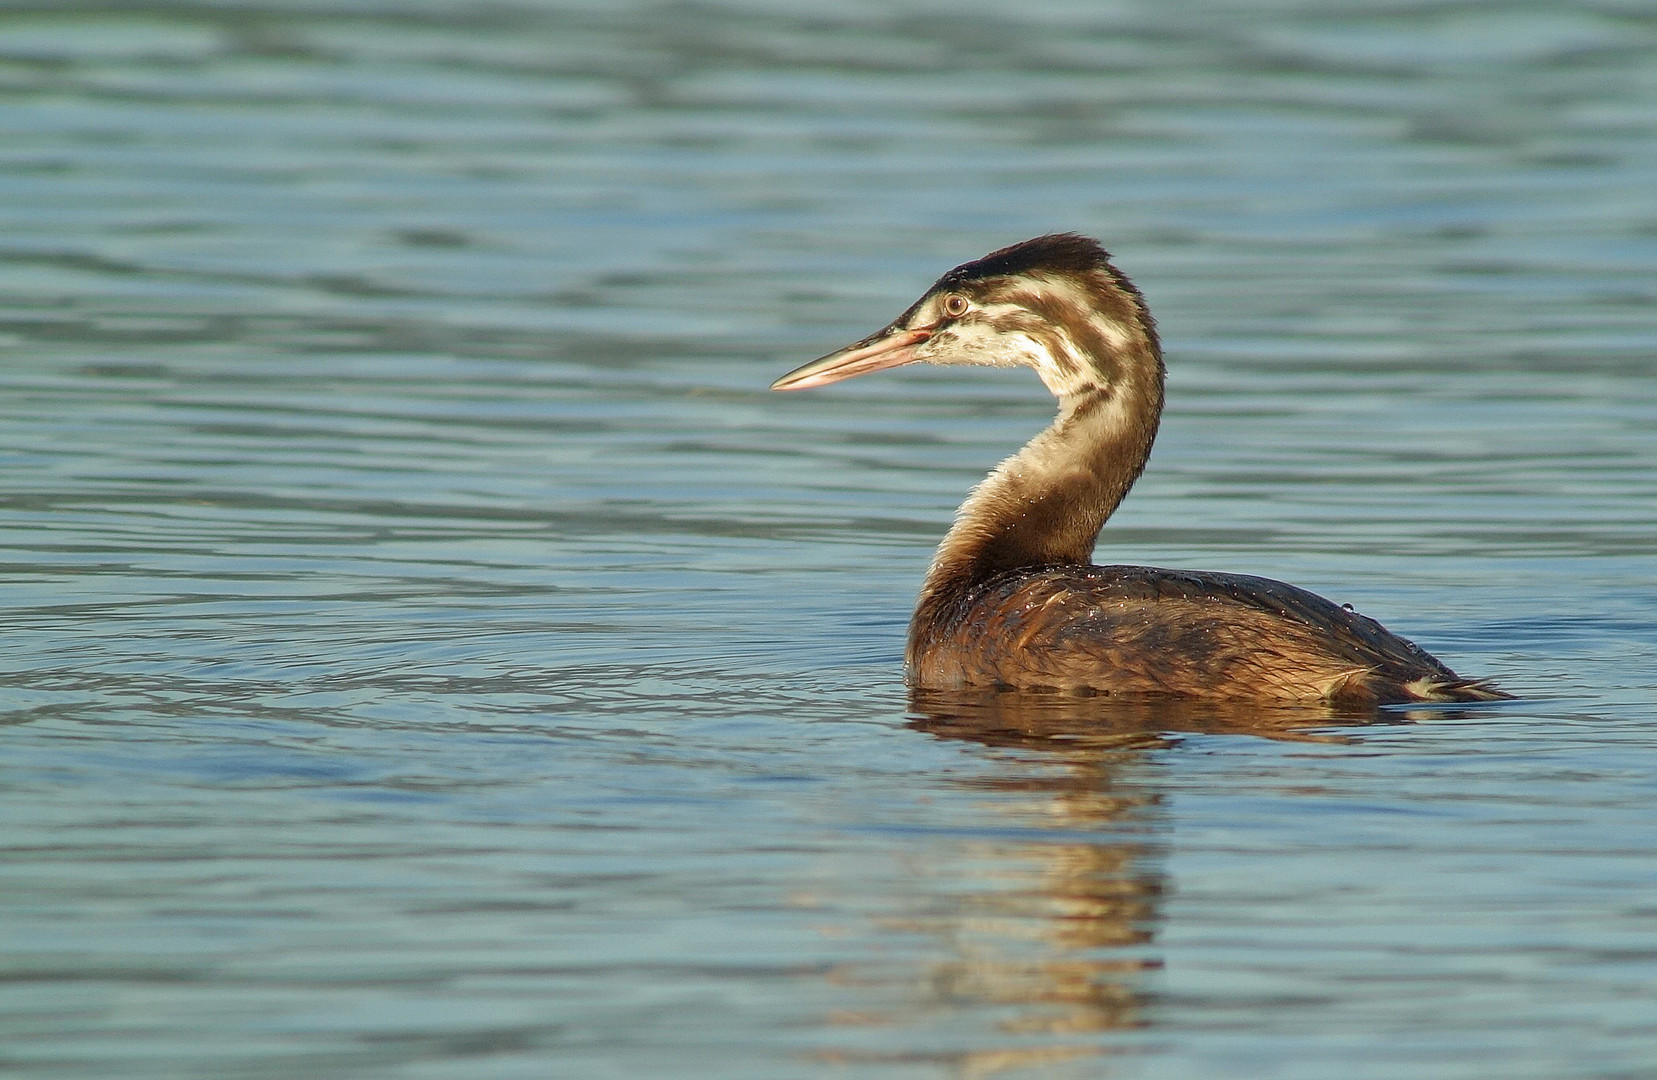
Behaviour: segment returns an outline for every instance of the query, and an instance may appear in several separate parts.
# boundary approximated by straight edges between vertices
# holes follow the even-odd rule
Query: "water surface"
[[[738,4],[86,3],[0,8],[0,560],[4,565],[0,1061],[15,1076],[402,1076],[1608,1078],[1657,1072],[1657,515],[1657,25],[1640,5]],[[965,490],[1048,419],[1040,384],[1017,373],[907,370],[809,395],[768,395],[772,377],[884,323],[948,266],[1054,228],[1099,235],[1151,300],[1169,353],[1169,408],[1149,470],[1101,539],[1100,558],[1272,575],[1350,603],[1524,699],[1506,707],[1374,717],[907,695],[899,672],[904,624],[926,559]]]

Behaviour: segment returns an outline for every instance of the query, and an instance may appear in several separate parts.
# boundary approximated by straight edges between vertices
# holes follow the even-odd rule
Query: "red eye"
[[[949,294],[943,299],[942,306],[943,313],[950,317],[958,317],[966,313],[969,306],[967,299],[959,294]]]

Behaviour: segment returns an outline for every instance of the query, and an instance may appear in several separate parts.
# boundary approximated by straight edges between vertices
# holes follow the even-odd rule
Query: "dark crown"
[[[956,283],[993,277],[1021,275],[1039,271],[1057,274],[1085,274],[1107,268],[1109,255],[1096,240],[1072,232],[1045,235],[997,250],[982,258],[957,267],[944,276],[943,283]]]

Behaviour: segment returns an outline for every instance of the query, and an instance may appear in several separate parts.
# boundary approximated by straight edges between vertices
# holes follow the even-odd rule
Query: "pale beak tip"
[[[772,391],[789,391],[819,387],[859,375],[915,362],[914,347],[932,337],[932,329],[894,329],[890,327],[861,342],[825,356],[785,374],[770,385]]]

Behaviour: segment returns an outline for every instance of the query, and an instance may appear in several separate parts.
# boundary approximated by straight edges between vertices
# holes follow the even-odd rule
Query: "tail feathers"
[[[1344,671],[1329,683],[1323,697],[1333,704],[1367,707],[1416,703],[1444,703],[1510,700],[1513,696],[1495,687],[1489,680],[1460,678],[1452,673],[1425,675],[1406,681],[1366,667]]]
[[[1511,700],[1514,696],[1495,687],[1488,679],[1458,679],[1450,681],[1428,677],[1424,677],[1404,684],[1401,688],[1406,695],[1404,701],[1431,702],[1469,702],[1503,700]]]

